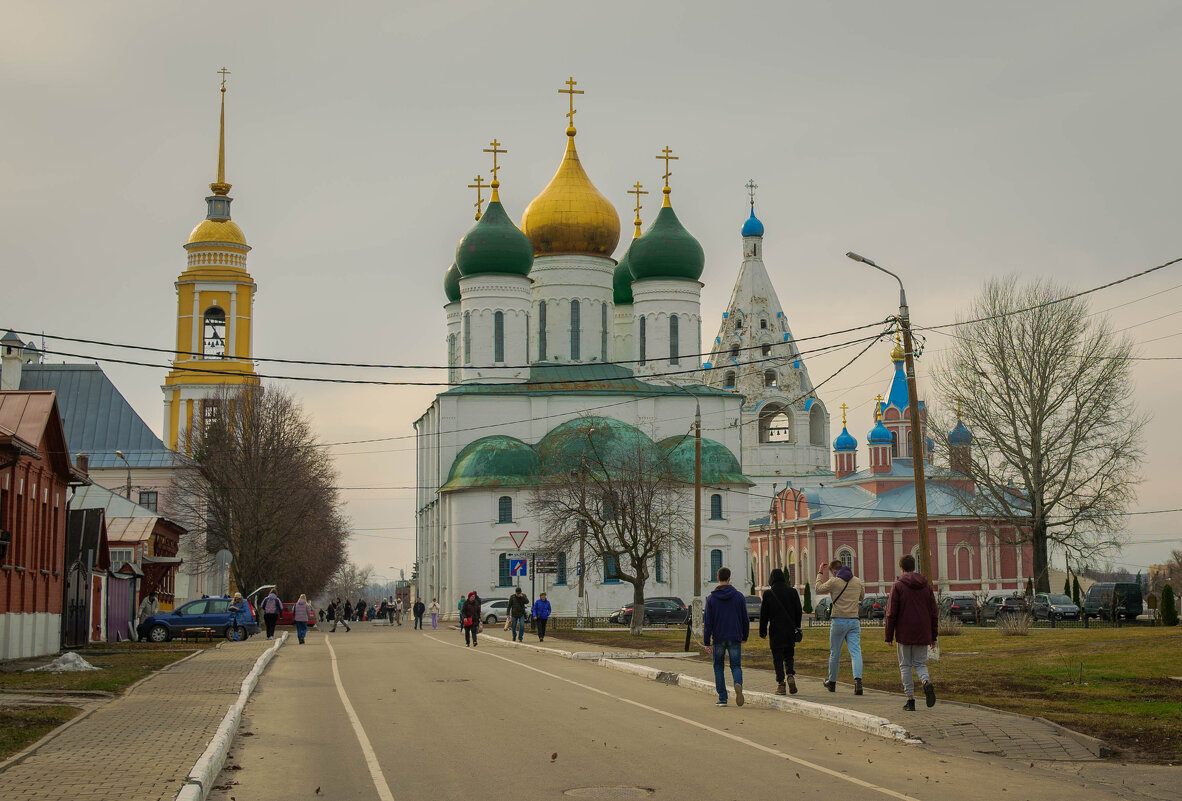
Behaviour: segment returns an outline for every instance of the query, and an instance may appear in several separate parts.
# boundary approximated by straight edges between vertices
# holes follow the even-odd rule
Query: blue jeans
[[[523,641],[525,629],[525,617],[512,617],[510,620],[511,626],[510,624],[511,635],[514,639]]]
[[[302,644],[305,640],[307,629],[307,622],[295,621],[295,625],[298,641]]]
[[[835,618],[831,620],[830,635],[830,648],[828,672],[828,682],[836,682],[839,670],[839,661],[843,640],[846,644],[851,659],[854,678],[862,678],[863,664],[860,642],[860,623],[858,619],[844,618]]]
[[[714,673],[717,693],[720,701],[724,702],[728,701],[728,693],[724,678],[724,653],[729,660],[733,680],[734,684],[742,684],[743,680],[741,666],[741,641],[715,641],[712,648]]]

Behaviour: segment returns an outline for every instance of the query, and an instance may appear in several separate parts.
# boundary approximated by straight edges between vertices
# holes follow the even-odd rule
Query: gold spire
[[[660,155],[656,156],[657,160],[665,160],[664,186],[662,191],[664,195],[663,203],[663,207],[671,207],[669,196],[671,191],[669,184],[669,179],[671,175],[669,164],[669,160],[678,160],[679,157],[671,155],[672,151],[667,145]]]
[[[642,189],[642,185],[639,181],[634,184],[634,188],[629,190],[629,194],[636,195],[635,206],[635,215],[634,224],[635,226],[634,239],[639,238],[642,234],[641,228],[642,222],[640,217],[641,205],[641,200],[640,196],[643,194],[649,194],[649,192]]]
[[[960,421],[962,413],[962,405],[961,400],[958,396],[957,401],[957,420]]]
[[[479,221],[482,216],[482,204],[483,206],[482,189],[487,185],[483,183],[483,179],[481,175],[477,175],[475,179],[475,183],[468,185],[468,188],[475,188],[477,191],[477,200],[475,204],[476,209],[475,220]]]
[[[891,354],[891,361],[903,361],[906,354],[902,344],[900,331],[896,329],[896,345]]]
[[[848,407],[846,403],[841,404],[842,416],[843,430],[847,425],[846,412]]]
[[[495,139],[490,143],[490,148],[486,148],[482,151],[488,153],[493,153],[492,181],[490,185],[492,189],[492,194],[490,198],[490,202],[499,202],[500,200],[498,191],[500,184],[498,177],[498,154],[505,154],[508,150],[501,150],[499,141]]]
[[[881,421],[882,417],[882,407],[884,399],[882,394],[876,395],[876,421]]]
[[[232,73],[224,67],[217,72],[222,75],[221,86],[221,110],[219,130],[219,146],[216,182],[210,184],[210,188],[215,195],[226,196],[229,192],[232,186],[225,181],[225,108],[226,76]]]
[[[573,88],[578,84],[571,76],[565,82],[568,88],[558,90],[559,93],[565,93],[569,95],[570,108],[567,114],[568,122],[567,135],[573,137],[577,132],[573,122],[574,116],[576,112],[574,105],[574,95],[586,93],[582,90],[577,90]]]

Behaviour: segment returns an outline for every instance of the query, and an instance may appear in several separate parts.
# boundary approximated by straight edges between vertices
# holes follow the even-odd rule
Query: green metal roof
[[[697,384],[679,388],[663,384],[646,382],[636,378],[629,368],[615,364],[572,364],[568,365],[536,364],[531,366],[529,380],[523,383],[465,384],[446,390],[445,395],[487,394],[494,395],[546,395],[566,393],[654,396],[683,395],[687,392],[700,397],[739,397],[736,393],[721,389]]]
[[[739,461],[725,445],[709,438],[702,438],[701,443],[702,484],[739,484],[749,486],[755,484],[743,474]],[[665,454],[675,478],[679,481],[692,484],[694,480],[695,448],[694,437],[686,435],[669,437],[660,441],[657,447]]]
[[[529,274],[533,260],[533,247],[531,242],[511,221],[499,201],[492,201],[477,224],[461,239],[456,251],[456,263],[462,276],[466,277],[481,274],[505,274],[525,276]]]
[[[654,465],[660,461],[660,456],[651,439],[636,427],[615,419],[600,417],[581,417],[565,422],[548,432],[537,447],[546,474],[557,474],[588,466],[601,466],[609,469],[617,466],[646,463]]]
[[[705,259],[703,249],[698,241],[683,227],[671,206],[663,206],[650,227],[639,239],[634,240],[629,249],[629,267],[635,280],[656,279],[676,279],[697,281],[703,272]]]
[[[535,485],[543,463],[537,453],[527,444],[518,439],[501,435],[494,435],[479,439],[469,444],[460,452],[452,466],[448,480],[440,492],[468,488],[481,488]]]

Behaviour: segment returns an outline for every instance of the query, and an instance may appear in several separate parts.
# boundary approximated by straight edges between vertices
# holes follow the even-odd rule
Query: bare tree
[[[351,562],[344,562],[337,568],[329,579],[325,588],[329,599],[341,598],[343,600],[355,601],[362,597],[367,589],[373,584],[373,573],[370,567],[359,568]]]
[[[173,507],[195,538],[185,558],[207,562],[222,549],[232,552],[231,570],[236,584],[245,591],[265,583],[276,583],[283,594],[318,593],[342,562],[348,522],[342,517],[331,461],[325,450],[317,445],[307,420],[291,395],[265,386],[228,389],[215,399],[205,401],[204,426],[184,430],[182,442],[189,455],[186,468],[177,471],[170,494]]]
[[[644,619],[644,589],[659,552],[668,559],[692,546],[692,523],[686,509],[692,509],[692,490],[687,492],[685,483],[677,481],[661,451],[648,440],[613,426],[601,418],[587,418],[568,432],[570,447],[561,448],[548,465],[549,475],[526,503],[532,515],[538,519],[544,532],[539,547],[545,553],[578,553],[582,544],[586,550],[584,572],[590,564],[601,565],[621,581],[633,585],[632,635],[640,635]]]
[[[1060,301],[1069,291],[1045,280],[1020,286],[1015,277],[990,280],[961,320],[968,323],[957,328],[935,384],[947,408],[960,407],[960,416],[973,435],[972,455],[961,468],[974,481],[976,492],[964,496],[979,517],[1001,527],[1016,542],[1032,542],[1035,590],[1049,593],[1048,561],[1051,547],[1061,548],[1076,563],[1086,563],[1097,555],[1120,549],[1123,511],[1134,498],[1143,451],[1141,440],[1147,418],[1136,410],[1131,372],[1132,341],[1113,332],[1106,318],[1091,314],[1083,299]]]

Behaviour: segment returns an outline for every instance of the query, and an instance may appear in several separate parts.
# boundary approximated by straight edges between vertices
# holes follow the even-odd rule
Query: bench
[[[219,636],[212,628],[193,628],[184,630],[181,635],[181,641],[192,640],[195,642],[203,638],[207,641],[211,641],[214,637]]]

